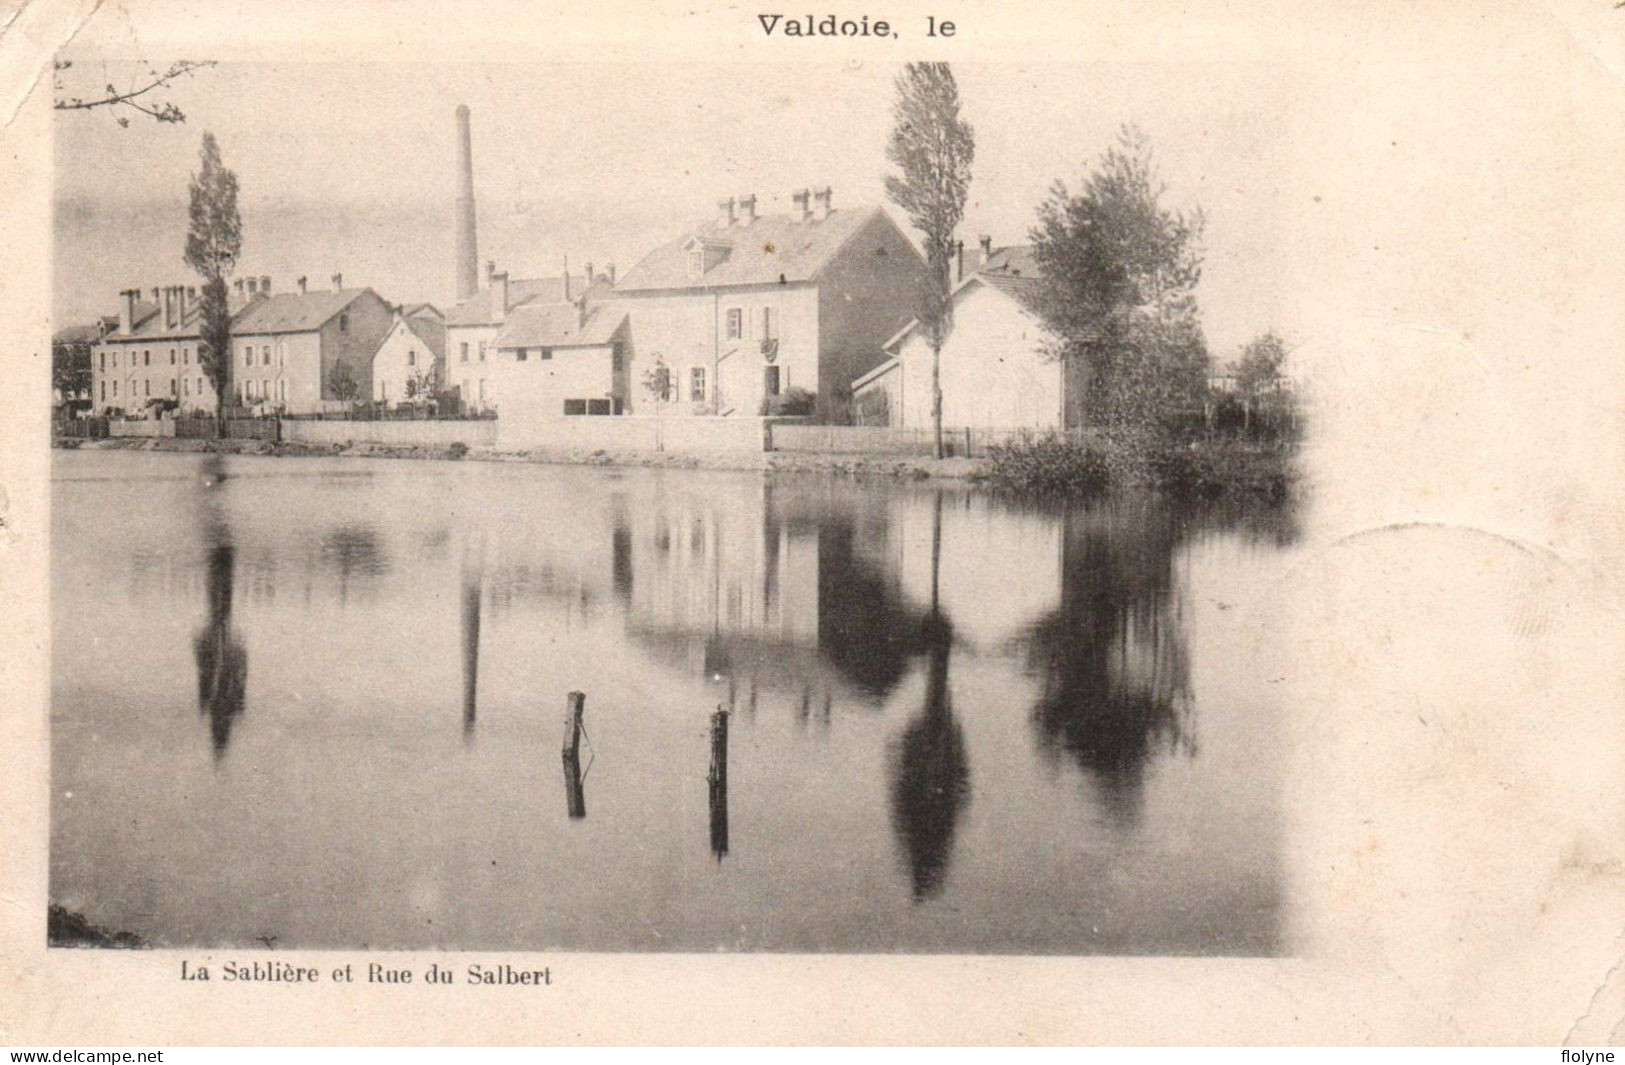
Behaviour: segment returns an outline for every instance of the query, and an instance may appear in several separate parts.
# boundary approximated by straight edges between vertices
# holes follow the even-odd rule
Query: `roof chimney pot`
[[[832,188],[826,185],[812,194],[814,205],[814,216],[816,220],[825,220],[832,211]]]
[[[334,273],[331,278],[333,290],[336,292],[343,290],[343,277],[342,273]]]
[[[748,226],[757,219],[757,198],[754,193],[747,195],[740,196],[737,201],[740,209],[738,224]]]
[[[307,290],[308,279],[306,275],[302,275],[297,278],[296,283],[299,293],[304,294]]]
[[[717,227],[726,228],[732,226],[735,221],[735,201],[733,197],[717,200]]]
[[[811,200],[811,193],[809,189],[803,188],[793,192],[791,197],[793,207],[792,216],[795,221],[802,222],[807,221],[811,214],[810,204]]]
[[[990,263],[993,254],[992,241],[991,235],[981,235],[979,238],[980,252],[978,265],[984,267]]]

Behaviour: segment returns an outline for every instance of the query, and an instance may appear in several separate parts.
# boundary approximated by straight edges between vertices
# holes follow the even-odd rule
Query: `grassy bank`
[[[1287,498],[1299,478],[1293,462],[1295,448],[1287,442],[1261,442],[1234,435],[1216,435],[1132,448],[1108,440],[1085,442],[1057,436],[1040,437],[992,447],[986,476],[993,485],[1009,490],[1058,495],[1091,495],[1117,488],[1148,488],[1167,493],[1210,498],[1228,494],[1255,495],[1273,499]]]
[[[92,923],[81,914],[52,903],[48,909],[48,944],[57,947],[104,947],[134,949],[142,948],[147,945],[139,936],[129,932],[112,932]]]
[[[319,445],[242,440],[215,441],[171,438],[120,438],[89,441],[58,438],[54,445],[68,449],[195,453],[213,452],[272,457],[353,457],[631,467],[799,472],[832,472],[913,479],[947,478],[977,480],[987,477],[989,460],[957,458],[938,460],[924,457],[787,452],[693,453],[564,449],[554,450],[506,451],[489,448],[469,448],[457,442],[446,446],[369,444]]]

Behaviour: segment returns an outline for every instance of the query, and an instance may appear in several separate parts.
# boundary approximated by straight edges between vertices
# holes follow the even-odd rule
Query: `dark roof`
[[[232,329],[235,334],[252,334],[305,332],[317,330],[363,295],[372,291],[366,288],[298,293],[279,293],[252,301],[233,318]]]
[[[978,267],[975,272],[986,275],[999,275],[1015,277],[1042,278],[1042,272],[1034,255],[1033,247],[1029,245],[1019,245],[1000,248],[993,251],[986,265]]]
[[[509,280],[508,289],[508,310],[531,303],[550,304],[564,304],[585,294],[591,299],[601,299],[611,290],[607,278],[597,277],[589,284],[583,275],[570,275],[567,298],[564,276]],[[445,324],[450,326],[500,325],[495,316],[494,297],[497,287],[489,285],[466,300],[452,307],[445,315]]]
[[[445,325],[433,318],[407,316],[402,319],[408,330],[421,340],[437,359],[445,356]]]
[[[585,322],[580,321],[580,312],[575,304],[531,304],[510,311],[505,325],[494,341],[494,347],[501,349],[545,347],[594,346],[608,344],[626,320],[625,310],[613,304],[589,307]]]
[[[651,252],[614,285],[617,292],[799,282],[814,279],[852,236],[877,217],[886,217],[879,207],[833,210],[825,219],[801,221],[798,215],[763,215],[747,225],[720,226],[716,220],[692,228]],[[689,245],[698,240],[724,249],[722,258],[697,278],[689,271]]]

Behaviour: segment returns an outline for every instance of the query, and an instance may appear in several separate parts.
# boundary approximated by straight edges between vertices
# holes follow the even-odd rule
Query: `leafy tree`
[[[92,383],[92,344],[81,339],[59,339],[53,339],[52,352],[52,381],[54,389],[60,394],[65,404],[90,394]]]
[[[974,129],[960,117],[960,101],[954,77],[947,63],[909,63],[895,81],[894,126],[887,148],[887,159],[900,171],[885,178],[886,195],[905,212],[923,239],[928,269],[919,294],[916,317],[932,349],[932,413],[936,458],[943,457],[940,351],[952,328],[950,294],[955,230],[962,219],[974,158]]]
[[[1237,390],[1247,396],[1256,396],[1275,390],[1281,378],[1281,369],[1287,353],[1283,340],[1272,332],[1267,332],[1247,343],[1236,365]]]
[[[235,269],[242,245],[241,220],[237,204],[238,180],[234,172],[223,166],[217,141],[211,132],[203,133],[199,170],[190,183],[189,227],[185,249],[185,262],[204,279],[200,302],[200,333],[199,360],[216,392],[216,417],[223,433],[230,374],[231,311],[229,306],[227,280]]]
[[[1086,368],[1085,410],[1089,423],[1121,446],[1113,452],[1142,460],[1173,431],[1177,416],[1197,405],[1204,390],[1208,359],[1195,294],[1201,271],[1202,212],[1184,213],[1161,205],[1164,188],[1156,177],[1148,141],[1136,128],[1126,125],[1075,194],[1057,180],[1030,235],[1045,284],[1039,298],[1039,312],[1052,336],[1051,351],[1062,359],[1077,360]]]
[[[360,395],[360,384],[348,360],[338,359],[333,363],[328,376],[328,389],[334,398],[345,403],[354,401]]]

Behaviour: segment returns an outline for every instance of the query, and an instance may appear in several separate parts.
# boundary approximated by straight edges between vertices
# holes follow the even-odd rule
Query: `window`
[[[761,332],[762,339],[766,340],[773,339],[776,335],[774,331],[774,323],[773,319],[772,308],[762,307]]]
[[[118,365],[118,355],[116,351],[112,354],[112,366],[116,369]]]
[[[478,357],[479,361],[485,361],[486,357],[486,341],[478,341]]]
[[[277,381],[278,402],[286,403],[286,379]]]
[[[100,370],[105,371],[107,367],[107,353],[103,351],[99,353]]]
[[[172,378],[169,382],[169,387],[171,397],[178,395],[178,390],[177,381]]]
[[[706,373],[704,367],[692,367],[691,372],[691,378],[690,397],[692,401],[699,402],[704,401],[706,397]]]
[[[703,248],[694,248],[689,251],[689,271],[692,277],[702,276],[705,268]]]
[[[175,365],[177,360],[177,354],[176,349],[171,348],[169,353],[170,361],[170,365]]]
[[[246,346],[244,350],[245,352],[245,366],[253,366],[253,346]]]
[[[113,394],[116,399],[119,393],[119,383],[116,379],[113,383]]]
[[[184,347],[181,349],[182,355],[182,365],[189,365],[189,348]]]
[[[151,381],[148,379],[143,382],[143,392],[144,396],[151,396],[150,387]]]
[[[743,334],[743,316],[741,308],[730,308],[726,314],[726,337],[731,340],[740,339]]]
[[[204,395],[205,379],[200,377],[197,384],[197,394],[200,396]]]
[[[388,380],[384,380],[380,381],[379,390],[379,396],[380,400],[387,402],[388,398]]]
[[[285,365],[286,345],[286,341],[278,341],[276,346],[277,366]]]
[[[469,347],[468,343],[464,342],[460,344],[460,361],[466,364],[469,360]]]
[[[100,397],[104,402],[107,397],[107,383],[104,379],[100,384]]]
[[[347,332],[348,330],[349,319],[347,314],[341,314],[339,317],[339,330],[342,332]]]
[[[272,348],[268,345],[262,348],[262,365],[270,365],[272,360]]]
[[[528,349],[522,348],[516,349],[516,361],[528,361]]]
[[[780,394],[780,367],[773,365],[764,367],[764,394],[768,396],[775,396]]]
[[[150,350],[143,350],[143,366],[150,365]]]
[[[587,412],[587,401],[580,399],[567,399],[563,401],[563,413],[567,416],[572,416],[585,415]]]
[[[261,386],[259,395],[262,400],[269,400],[272,394],[269,380],[262,379],[260,383]]]
[[[415,349],[409,349],[407,355],[407,365],[412,366],[416,366],[415,355]],[[521,357],[523,357],[522,350],[521,348]]]
[[[191,392],[190,383],[190,379],[182,379],[182,391],[185,396],[190,396]]]
[[[250,401],[254,398],[254,382],[251,380],[245,380],[242,389],[242,398],[245,402]]]
[[[587,414],[595,416],[606,416],[611,414],[612,410],[611,400],[607,398],[601,399],[591,399],[587,401]]]
[[[553,352],[551,348],[544,347],[539,350],[539,360],[551,360],[553,357]]]

